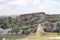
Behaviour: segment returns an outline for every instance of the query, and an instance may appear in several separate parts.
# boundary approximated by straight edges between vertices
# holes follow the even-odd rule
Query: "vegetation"
[[[40,13],[39,11],[39,13],[27,14],[22,15],[18,16],[13,16],[15,17],[9,16],[2,16],[4,17],[0,16],[0,28],[6,29],[11,28],[13,32],[17,33],[14,35],[10,34],[12,35],[6,35],[6,39],[12,40],[21,39],[35,40],[46,40],[44,39],[48,40],[46,38],[58,36],[60,35],[60,15],[47,15],[43,12]],[[37,29],[37,25],[41,23],[44,23],[44,21],[46,25],[43,27],[47,28],[45,30],[49,32],[54,32],[52,31],[57,32],[59,33],[46,33],[46,35],[40,37],[36,37],[35,33]],[[19,31],[21,34],[18,34]],[[47,20],[47,24],[46,22]],[[54,29],[54,30],[53,31],[53,29]],[[21,33],[21,31],[22,31],[22,32]],[[29,34],[31,35],[28,35]],[[0,39],[1,39],[1,38],[0,37]]]
[[[19,39],[23,40],[22,39],[34,40],[46,40],[51,37],[56,37],[60,36],[60,35],[57,34],[59,33],[47,33],[44,35],[40,37],[37,37],[34,32],[33,34],[27,35],[22,35],[24,34],[20,35],[6,35],[6,39],[10,40],[14,40],[18,39],[21,40]]]
[[[47,15],[47,14],[45,14],[44,12],[37,12],[38,13],[24,14],[24,15],[14,16],[13,18],[12,16],[0,16],[0,28],[3,28],[3,29],[8,29],[8,28],[11,28],[15,33],[18,34],[19,31],[21,32],[21,34],[31,34],[31,33],[35,33],[37,29],[37,25],[41,23],[44,23],[45,21],[48,21],[49,23],[47,23],[47,26],[44,27],[46,28],[46,31],[52,32],[55,31],[55,32],[58,31],[59,32],[60,31],[60,16],[59,15]],[[55,30],[52,29],[57,28]],[[20,30],[22,30],[22,32]],[[56,24],[56,26],[55,25]],[[46,24],[46,23],[45,23]],[[54,24],[55,23],[55,24]]]
[[[43,20],[45,20],[45,16],[40,15],[40,13],[38,13],[38,14],[36,13],[35,14],[24,14],[25,15],[15,16],[15,17],[11,17],[11,16],[3,16],[3,17],[0,17],[0,28],[3,28],[4,29],[12,28],[12,30],[17,34],[18,34],[19,30],[22,30],[22,34],[30,34],[30,33],[35,33],[36,32],[36,27],[37,27],[38,23],[40,23],[42,20],[39,22],[40,19],[39,19],[39,16],[44,17]],[[45,15],[44,12],[41,12],[41,14],[43,13],[43,15]],[[37,15],[36,15],[37,14]]]

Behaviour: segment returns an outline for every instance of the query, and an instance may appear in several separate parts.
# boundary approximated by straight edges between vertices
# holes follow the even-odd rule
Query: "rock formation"
[[[39,24],[37,28],[36,35],[37,36],[41,36],[45,34],[44,30],[41,24]]]
[[[0,28],[6,29],[10,28],[15,29],[14,31],[18,33],[20,32],[21,34],[25,34],[36,33],[37,27],[38,24],[43,23],[44,25],[44,27],[43,27],[45,31],[50,32],[54,32],[52,31],[56,32],[54,31],[60,31],[60,14],[56,15],[58,14],[54,15],[45,14],[45,12],[36,12],[34,13],[30,13],[16,16],[0,16]],[[47,22],[46,23],[46,21],[47,21]],[[57,22],[57,23],[56,24],[56,22]],[[56,25],[57,24],[59,25]],[[22,31],[21,32],[21,30],[22,30]]]

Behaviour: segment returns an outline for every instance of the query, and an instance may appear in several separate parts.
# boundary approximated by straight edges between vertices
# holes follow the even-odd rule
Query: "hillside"
[[[12,28],[16,33],[17,35],[19,31],[21,35],[22,34],[28,34],[35,33],[37,28],[37,25],[41,23],[44,27],[45,25],[44,29],[45,31],[50,32],[59,32],[60,30],[60,24],[59,26],[60,20],[60,14],[55,14],[57,15],[53,14],[55,15],[50,15],[46,14],[43,12],[37,12],[35,13],[25,14],[17,16],[0,16],[0,28],[7,29],[8,28]]]

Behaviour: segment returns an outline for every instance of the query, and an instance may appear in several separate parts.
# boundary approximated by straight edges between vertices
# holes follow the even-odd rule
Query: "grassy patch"
[[[47,38],[52,37],[60,36],[56,33],[46,33],[44,36],[36,37],[35,34],[30,35],[27,37],[26,38],[26,39],[33,40],[47,40]]]
[[[21,39],[25,38],[27,35],[6,35],[6,39],[8,40],[12,40]],[[1,40],[1,37],[0,39]]]
[[[60,32],[56,33],[59,35],[60,35]]]
[[[59,36],[58,33],[47,33],[43,36],[38,37],[34,34],[36,33],[32,34],[31,34],[27,36],[28,35],[6,35],[6,39],[11,40],[17,40],[15,39],[19,40],[17,39],[23,39],[34,40],[46,40],[46,38]],[[0,38],[0,40],[1,40],[1,39]]]

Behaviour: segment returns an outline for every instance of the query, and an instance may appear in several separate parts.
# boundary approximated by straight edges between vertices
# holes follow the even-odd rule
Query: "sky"
[[[38,12],[45,12],[47,14],[60,14],[60,0],[0,0],[0,16],[3,15],[18,15],[31,13]]]

